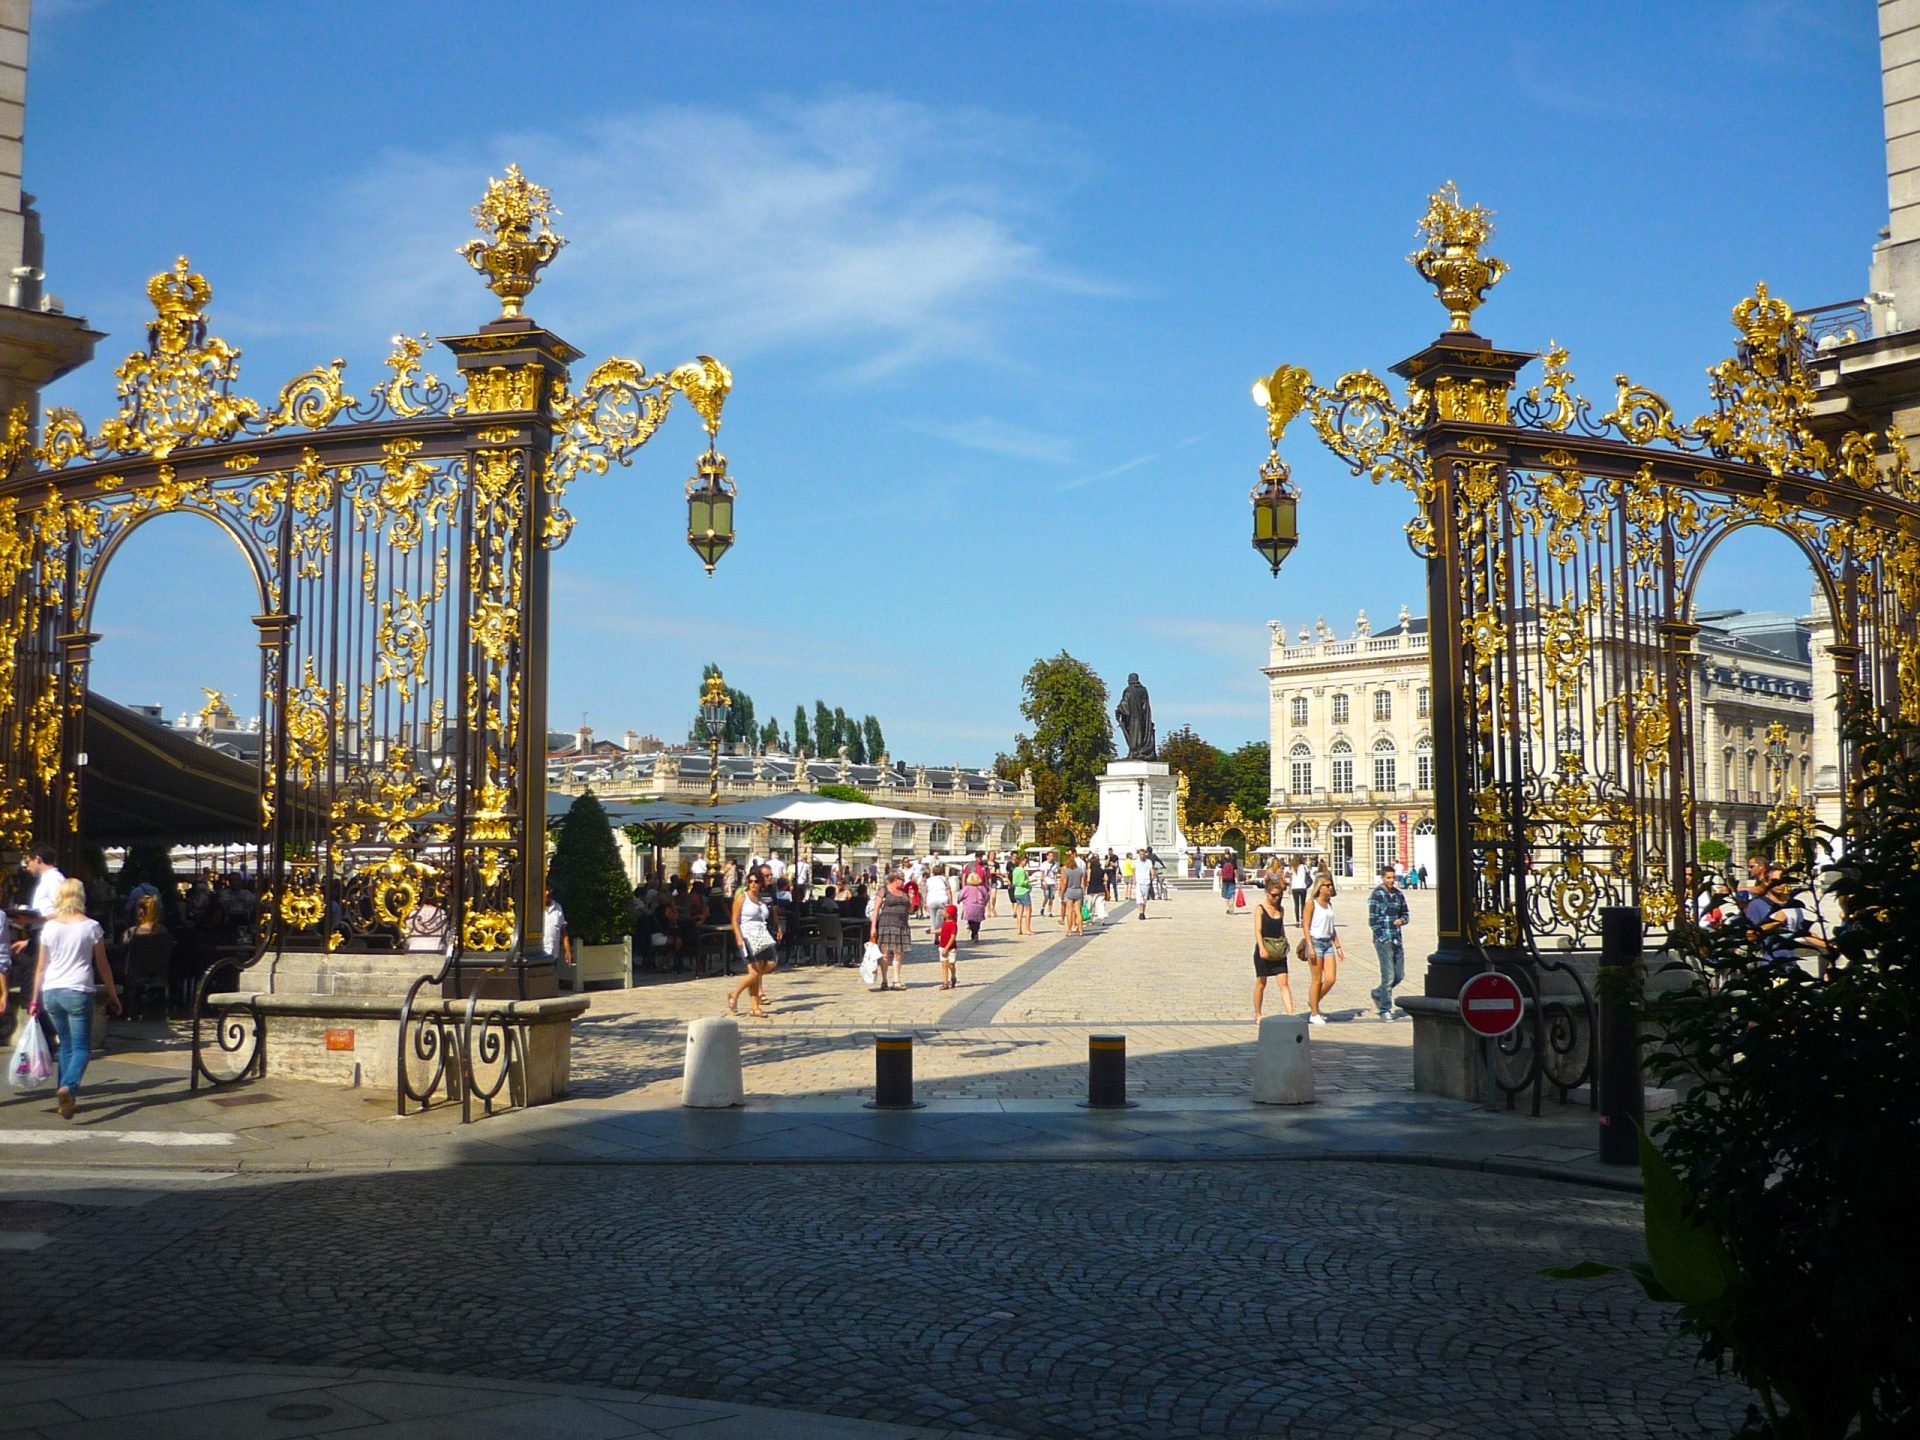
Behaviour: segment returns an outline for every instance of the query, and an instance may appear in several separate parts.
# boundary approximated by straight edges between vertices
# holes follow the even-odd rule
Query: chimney
[[[624,749],[630,753],[639,751],[640,737],[637,732],[629,728],[624,732],[622,744]]]
[[[586,754],[591,752],[593,732],[590,726],[583,724],[575,731],[575,746],[577,753]]]

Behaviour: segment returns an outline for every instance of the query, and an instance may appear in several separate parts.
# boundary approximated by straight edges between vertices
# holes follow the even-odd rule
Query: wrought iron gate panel
[[[1880,713],[1920,719],[1920,486],[1901,435],[1866,432],[1816,434],[1807,329],[1764,285],[1734,308],[1735,354],[1708,371],[1712,411],[1684,422],[1662,396],[1619,375],[1614,405],[1603,414],[1575,392],[1564,349],[1549,348],[1540,382],[1521,392],[1515,377],[1538,355],[1500,350],[1468,328],[1472,312],[1507,267],[1483,253],[1492,218],[1447,187],[1432,198],[1414,261],[1450,309],[1451,329],[1397,367],[1405,398],[1369,371],[1354,372],[1323,388],[1299,367],[1283,366],[1259,388],[1275,439],[1299,412],[1355,473],[1405,484],[1416,502],[1408,540],[1427,561],[1435,692],[1436,812],[1443,854],[1461,857],[1440,891],[1441,956],[1491,950],[1526,966],[1550,951],[1592,943],[1602,905],[1636,904],[1656,930],[1682,915],[1681,868],[1695,852],[1696,788],[1693,597],[1707,556],[1731,530],[1755,524],[1789,535],[1809,559],[1833,619],[1834,643],[1814,658],[1816,702],[1855,685]]]
[[[258,588],[261,715],[258,956],[286,948],[332,948],[355,922],[399,927],[424,897],[439,900],[453,923],[446,965],[521,959],[540,948],[544,855],[548,556],[572,531],[564,496],[576,477],[628,462],[684,396],[708,432],[700,474],[727,486],[725,459],[713,447],[732,376],[708,356],[664,373],[623,358],[601,362],[576,394],[568,370],[580,353],[521,314],[521,303],[559,247],[546,192],[511,169],[475,210],[482,236],[461,252],[502,300],[502,314],[472,334],[443,337],[462,382],[456,389],[424,371],[425,337],[400,337],[366,400],[347,394],[342,361],[306,371],[264,406],[239,392],[239,351],[208,331],[209,284],[183,259],[147,287],[156,312],[145,344],[116,369],[121,410],[92,433],[72,410],[50,410],[37,444],[17,412],[0,447],[0,772],[0,850],[20,850],[34,837],[71,850],[79,829],[93,602],[107,563],[139,527],[158,515],[195,514],[218,526],[241,547]]]

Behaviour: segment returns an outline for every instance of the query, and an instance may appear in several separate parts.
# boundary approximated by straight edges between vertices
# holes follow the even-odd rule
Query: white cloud
[[[964,421],[920,424],[910,427],[922,433],[964,447],[1012,459],[1058,465],[1070,463],[1075,447],[1070,437],[1036,431],[990,417],[979,417]]]
[[[468,324],[480,300],[479,282],[451,252],[468,237],[467,210],[510,159],[552,192],[568,242],[528,309],[577,342],[712,349],[733,358],[795,347],[820,354],[849,376],[875,378],[949,358],[1002,361],[1007,328],[1043,297],[1110,293],[1049,258],[1043,201],[1069,183],[1078,163],[1069,137],[988,112],[941,109],[875,96],[850,96],[811,104],[774,102],[752,112],[667,105],[606,119],[567,134],[535,132],[493,137],[480,149],[390,151],[326,199],[325,224],[303,227],[325,241],[305,261],[315,280],[315,328],[338,334],[341,297],[367,326]]]

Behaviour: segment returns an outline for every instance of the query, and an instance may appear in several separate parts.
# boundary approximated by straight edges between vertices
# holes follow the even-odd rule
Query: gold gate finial
[[[523,301],[539,281],[539,273],[567,242],[551,226],[550,217],[558,215],[548,190],[525,179],[517,164],[510,164],[504,179],[490,179],[484,199],[472,209],[477,227],[487,239],[470,240],[458,251],[475,270],[488,278],[488,287],[502,299],[501,319],[521,318]]]
[[[1407,259],[1434,288],[1450,314],[1450,331],[1470,332],[1472,311],[1483,301],[1485,293],[1510,269],[1504,261],[1479,253],[1493,235],[1492,213],[1487,207],[1462,205],[1455,184],[1451,180],[1430,196],[1428,210],[1417,228],[1424,238],[1424,245]]]

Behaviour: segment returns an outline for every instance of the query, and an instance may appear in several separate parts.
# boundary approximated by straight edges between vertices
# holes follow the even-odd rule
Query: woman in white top
[[[1306,921],[1309,943],[1310,995],[1309,1025],[1327,1024],[1321,1010],[1322,1001],[1334,986],[1338,964],[1344,957],[1332,906],[1335,890],[1332,877],[1323,875],[1317,879],[1308,901]]]
[[[122,1007],[107,959],[102,928],[85,914],[84,886],[72,878],[61,883],[53,913],[41,929],[30,1016],[46,1009],[58,1041],[57,1109],[64,1119],[75,1113],[77,1088],[89,1061],[96,975],[107,994],[109,1014],[118,1015]]]
[[[749,994],[751,1016],[765,1019],[768,1013],[763,1006],[763,980],[777,968],[778,958],[773,929],[773,908],[767,892],[767,873],[764,866],[749,869],[734,899],[731,922],[734,939],[745,961],[747,974],[732,988],[726,1005],[730,1013],[738,1015],[737,1002],[743,991]]]

